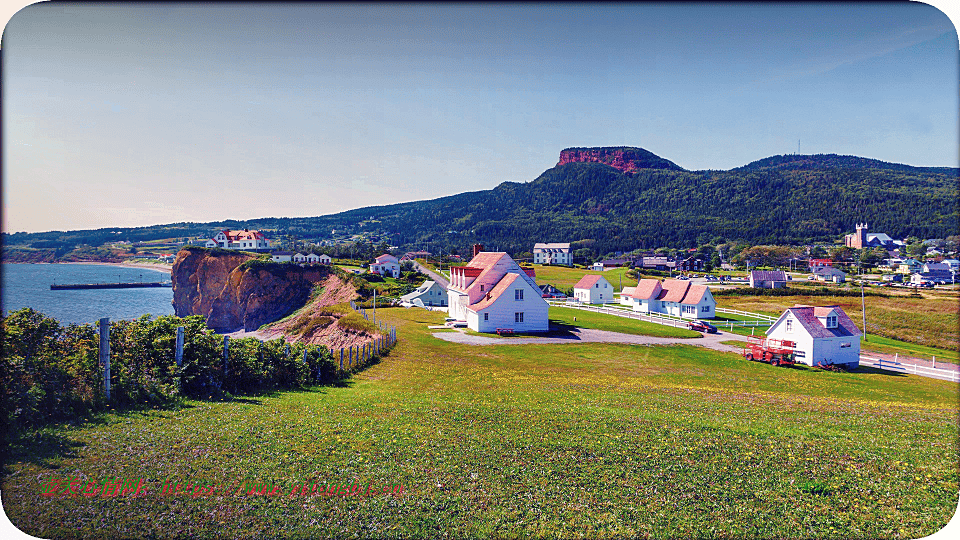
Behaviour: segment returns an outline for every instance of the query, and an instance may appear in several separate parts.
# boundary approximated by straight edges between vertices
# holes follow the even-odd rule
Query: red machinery
[[[796,343],[791,341],[752,336],[748,338],[748,344],[744,349],[744,357],[749,361],[759,361],[772,364],[774,366],[789,366],[795,364],[794,355],[794,350]]]

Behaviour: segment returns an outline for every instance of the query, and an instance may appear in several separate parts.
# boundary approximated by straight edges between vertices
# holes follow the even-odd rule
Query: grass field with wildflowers
[[[3,506],[11,520],[29,533],[43,537],[180,537],[513,536],[786,537],[823,538],[918,538],[939,530],[955,512],[957,488],[957,384],[866,369],[851,374],[803,368],[776,368],[693,346],[656,347],[606,344],[460,346],[431,337],[426,325],[442,323],[443,313],[394,308],[378,310],[378,318],[398,327],[400,342],[391,355],[343,385],[217,402],[185,401],[181,408],[105,414],[92,424],[53,427],[13,446],[4,467]],[[144,480],[145,493],[115,496],[43,495],[53,480],[75,478],[94,483],[118,477]],[[373,487],[375,493],[332,495],[289,493],[301,485]],[[202,484],[199,495],[160,495],[165,483]]]

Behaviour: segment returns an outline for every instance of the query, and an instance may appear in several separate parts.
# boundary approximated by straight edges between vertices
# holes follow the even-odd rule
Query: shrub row
[[[264,342],[252,338],[230,339],[227,361],[223,358],[223,338],[207,328],[201,316],[184,317],[164,316],[153,319],[148,315],[135,320],[111,322],[110,334],[111,405],[120,407],[152,405],[171,401],[182,397],[223,399],[235,394],[251,394],[265,391],[333,383],[347,376],[327,347],[285,342],[282,338]],[[73,420],[107,407],[99,361],[99,335],[94,325],[61,326],[58,321],[26,307],[0,319],[2,354],[0,358],[0,399],[3,413],[4,431],[15,432],[38,427],[50,422]],[[184,326],[184,345],[181,366],[175,365],[176,329]],[[354,365],[352,371],[366,367]]]

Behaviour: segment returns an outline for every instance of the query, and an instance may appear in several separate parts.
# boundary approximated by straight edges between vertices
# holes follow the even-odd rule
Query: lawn
[[[467,347],[432,338],[425,326],[442,322],[443,313],[386,308],[377,314],[397,328],[401,340],[392,354],[345,385],[221,402],[186,402],[183,408],[107,415],[95,423],[47,429],[39,440],[13,446],[3,483],[3,508],[14,523],[35,536],[141,537],[564,536],[918,538],[939,530],[955,512],[957,490],[957,385],[941,381],[865,370],[855,373],[779,368],[692,346],[657,347],[601,344]],[[41,496],[43,482],[74,477],[95,482],[115,477],[143,478],[148,491],[140,496]],[[347,496],[288,495],[294,487],[303,484],[373,486],[379,493]],[[159,495],[164,481],[221,486],[205,495]],[[404,492],[384,494],[381,489],[400,485]]]
[[[665,337],[697,338],[702,337],[700,333],[689,329],[669,326],[617,316],[577,309],[558,307],[551,306],[549,312],[549,320],[554,324],[611,331],[637,335]]]
[[[624,287],[637,285],[637,279],[626,277],[627,267],[616,268],[606,271],[598,271],[550,265],[546,266],[540,265],[533,265],[536,271],[536,283],[541,286],[550,284],[561,290],[572,288],[584,275],[602,275],[614,288],[618,292]]]

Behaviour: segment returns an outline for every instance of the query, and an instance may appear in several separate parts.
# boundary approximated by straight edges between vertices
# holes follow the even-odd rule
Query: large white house
[[[572,266],[573,261],[570,249],[570,243],[536,243],[533,250],[534,264],[546,264]]]
[[[614,289],[610,283],[601,275],[584,275],[574,286],[574,299],[583,303],[598,304],[602,304],[609,303],[614,301]]]
[[[447,291],[449,316],[467,323],[468,328],[478,332],[494,332],[500,329],[509,329],[518,332],[543,332],[549,330],[548,315],[548,305],[534,279],[507,254],[502,252],[479,252],[465,267],[451,267],[451,278]]]
[[[669,279],[662,282],[656,279],[641,279],[636,287],[625,287],[621,294],[620,304],[631,306],[636,311],[652,313],[661,313],[684,318],[711,319],[715,317],[716,303],[708,287],[700,285],[693,285],[687,280],[681,280]]]
[[[427,280],[419,287],[414,291],[400,297],[401,301],[410,303],[415,306],[428,307],[436,306],[443,307],[447,307],[447,290],[433,280]]]
[[[370,272],[379,274],[384,276],[388,276],[396,278],[400,277],[400,268],[398,259],[392,255],[388,254],[384,254],[376,258],[375,262],[370,265]]]
[[[861,332],[845,312],[838,306],[811,306],[799,305],[787,309],[770,327],[765,334],[770,338],[795,342],[795,358],[797,362],[812,366],[819,364],[843,364],[850,369],[859,365]]]
[[[270,242],[260,231],[244,229],[243,231],[235,230],[222,230],[212,238],[206,241],[205,247],[210,248],[218,248],[237,250],[262,250],[270,248]]]

